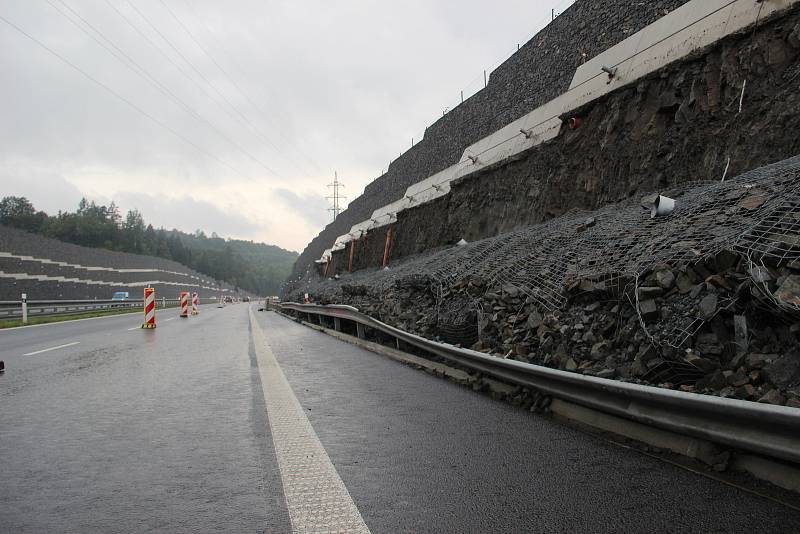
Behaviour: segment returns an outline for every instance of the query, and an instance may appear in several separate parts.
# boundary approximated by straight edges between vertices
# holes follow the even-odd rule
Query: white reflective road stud
[[[346,533],[369,534],[369,530],[304,412],[272,352],[251,308],[249,312],[253,339],[269,421],[293,533]]]

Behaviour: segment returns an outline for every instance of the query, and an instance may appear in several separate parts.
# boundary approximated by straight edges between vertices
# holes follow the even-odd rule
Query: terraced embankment
[[[176,262],[150,256],[137,255],[78,246],[7,227],[0,225],[0,300],[19,300],[22,293],[26,293],[29,300],[50,300],[109,299],[115,291],[128,291],[132,298],[142,298],[143,287],[154,287],[159,297],[176,298],[179,291],[197,292],[203,297],[232,292],[234,288],[212,279]]]

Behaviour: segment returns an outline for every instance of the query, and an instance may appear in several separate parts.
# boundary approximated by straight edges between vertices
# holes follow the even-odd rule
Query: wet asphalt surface
[[[6,362],[7,373],[0,376],[0,532],[291,532],[249,331],[246,304],[224,308],[202,307],[200,317],[168,321],[176,312],[161,312],[157,331],[130,330],[141,318],[127,316],[0,332],[0,358]],[[624,449],[334,339],[268,312],[257,316],[279,362],[322,443],[370,529],[373,533],[413,532],[800,532],[800,514],[780,505]],[[76,341],[80,344],[30,356],[22,354]]]
[[[0,378],[0,532],[288,532],[288,520],[265,413],[259,377],[251,356],[246,308],[240,305],[221,309],[204,305],[198,317],[170,320],[178,311],[166,310],[158,314],[159,326],[155,331],[127,330],[141,323],[141,316],[133,315],[0,332],[0,359],[5,360],[7,371]],[[81,344],[28,357],[21,354],[79,340]]]
[[[317,433],[372,533],[493,532],[633,533],[656,532],[800,532],[800,513],[775,503],[612,444],[367,351],[353,347],[274,314],[258,315],[278,360]]]

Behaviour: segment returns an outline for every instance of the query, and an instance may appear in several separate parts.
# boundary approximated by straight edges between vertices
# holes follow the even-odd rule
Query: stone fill
[[[470,310],[476,310],[475,330],[462,333],[461,343],[497,355],[588,374],[800,407],[800,336],[800,156],[725,180],[662,192],[677,202],[670,216],[650,218],[651,194],[591,212],[575,212],[500,236],[428,252],[379,270],[367,269],[335,279],[317,280],[301,289],[319,303],[350,304],[379,319],[425,336],[455,342],[453,326],[470,325]],[[302,300],[299,291],[290,300]]]

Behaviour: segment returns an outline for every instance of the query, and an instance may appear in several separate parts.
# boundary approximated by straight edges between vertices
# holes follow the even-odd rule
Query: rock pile
[[[625,286],[621,294],[597,289],[585,280],[571,286],[568,307],[554,312],[544,313],[512,286],[484,295],[481,340],[474,348],[537,364],[607,378],[613,378],[729,397],[800,407],[800,320],[789,313],[778,313],[764,301],[775,299],[778,303],[796,305],[800,294],[796,284],[800,277],[800,266],[796,262],[783,266],[762,266],[754,270],[743,258],[727,250],[711,259],[676,268],[661,264],[642,276],[638,285],[633,282]]]
[[[800,390],[800,156],[729,179],[668,192],[678,205],[668,217],[650,218],[652,198],[630,199],[590,212],[568,213],[549,221],[464,245],[425,252],[391,265],[389,270],[363,270],[342,275],[341,279],[318,280],[303,288],[319,302],[352,304],[383,321],[421,335],[497,355],[585,374],[797,407]]]
[[[342,285],[338,290],[319,297],[322,303],[348,303],[385,322],[429,338],[461,345],[494,355],[588,375],[800,408],[800,313],[800,261],[755,265],[733,251],[725,250],[713,256],[683,265],[658,264],[635,279],[569,280],[564,289],[568,304],[560,310],[542,310],[536,301],[512,285],[495,286],[475,276],[467,276],[440,294],[440,289],[426,277],[398,280],[387,290],[377,292],[368,285]]]

